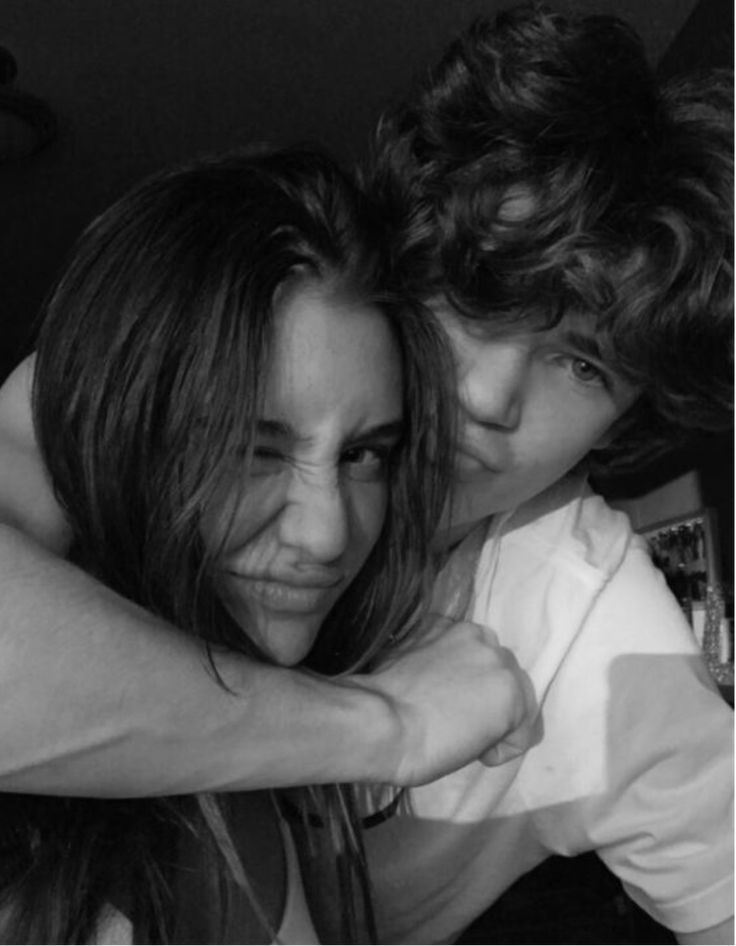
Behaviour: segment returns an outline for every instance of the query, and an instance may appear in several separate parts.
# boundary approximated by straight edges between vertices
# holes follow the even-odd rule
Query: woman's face
[[[392,331],[380,310],[336,292],[321,281],[303,281],[284,292],[276,306],[272,355],[262,414],[259,418],[251,468],[236,475],[226,496],[204,517],[203,534],[206,543],[215,548],[227,534],[219,565],[223,600],[234,618],[270,657],[282,665],[292,665],[306,657],[328,612],[360,570],[382,529],[387,503],[388,457],[400,439],[402,422],[402,380],[400,356]]]

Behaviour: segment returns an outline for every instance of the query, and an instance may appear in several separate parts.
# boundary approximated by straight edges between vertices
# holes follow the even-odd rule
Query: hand
[[[523,753],[533,742],[536,702],[530,678],[519,666],[512,652],[500,645],[494,631],[470,622],[454,623],[444,617],[433,619],[425,635],[391,657],[370,676],[361,681],[363,685],[379,691],[388,699],[399,719],[401,732],[393,776],[387,780],[393,784],[410,787],[433,781],[475,760],[491,765],[499,765]]]

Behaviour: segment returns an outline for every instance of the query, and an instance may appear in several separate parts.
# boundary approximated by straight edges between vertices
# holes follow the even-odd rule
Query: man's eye
[[[597,384],[605,386],[607,382],[606,377],[601,369],[591,362],[583,358],[573,357],[570,362],[570,369],[575,379],[585,384]]]
[[[384,477],[388,466],[388,461],[392,448],[380,446],[355,446],[344,451],[341,458],[341,462],[345,469],[348,476],[353,479],[367,481],[376,480]]]

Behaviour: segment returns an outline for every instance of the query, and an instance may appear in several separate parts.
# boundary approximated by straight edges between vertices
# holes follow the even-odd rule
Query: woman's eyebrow
[[[287,422],[264,418],[259,418],[256,424],[256,433],[258,436],[271,437],[294,437],[294,430]]]
[[[288,436],[292,437],[296,435],[294,429],[288,422],[266,418],[262,418],[257,420],[256,429],[257,434],[268,436]],[[360,430],[356,436],[382,436],[387,437],[400,435],[404,428],[404,421],[399,418],[377,424]]]
[[[398,418],[366,427],[358,428],[346,437],[346,442],[353,444],[368,440],[398,440],[403,435],[405,428],[405,423],[402,419]],[[256,437],[268,439],[286,439],[293,443],[307,443],[311,438],[298,434],[288,422],[267,418],[260,418],[256,424]]]
[[[399,439],[405,430],[405,422],[400,419],[390,421],[377,424],[370,427],[360,429],[351,437],[351,441],[359,441],[365,439]]]

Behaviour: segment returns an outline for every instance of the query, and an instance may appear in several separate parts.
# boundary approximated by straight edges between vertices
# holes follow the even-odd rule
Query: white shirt
[[[449,943],[522,874],[550,855],[596,850],[635,900],[661,923],[679,932],[697,931],[726,919],[733,914],[732,713],[713,686],[687,622],[624,514],[615,512],[572,476],[511,514],[490,523],[477,564],[468,618],[491,626],[531,677],[539,704],[539,741],[523,757],[491,770],[477,763],[410,793],[411,810],[367,831],[369,859],[375,890],[381,943]],[[454,556],[462,562],[462,546]]]

